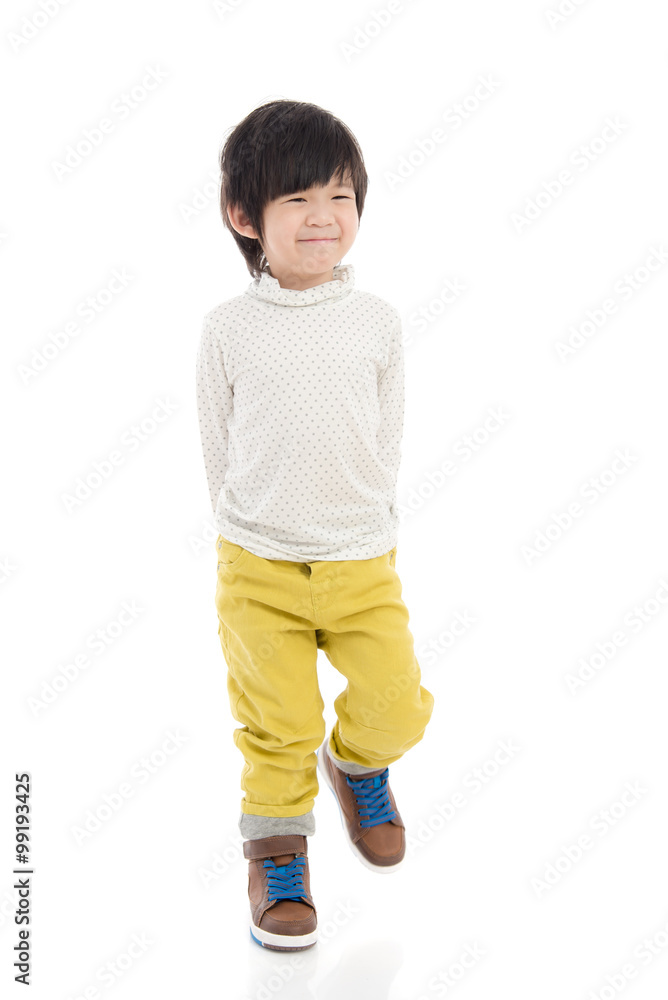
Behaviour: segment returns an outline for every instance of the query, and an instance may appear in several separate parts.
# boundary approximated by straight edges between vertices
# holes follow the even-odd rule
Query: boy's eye
[[[296,197],[288,199],[288,201],[291,201],[306,200],[302,197],[296,196]],[[334,198],[338,198],[351,199],[351,196],[343,195],[337,195],[339,196],[334,196]]]

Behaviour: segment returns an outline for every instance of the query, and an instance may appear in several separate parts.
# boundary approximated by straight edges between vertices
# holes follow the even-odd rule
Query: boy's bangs
[[[320,136],[318,141],[307,141],[302,135],[292,144],[294,148],[280,148],[273,153],[271,168],[266,179],[266,188],[270,200],[289,194],[306,190],[315,186],[326,186],[333,177],[341,183],[345,178],[350,178],[355,188],[354,154],[342,144],[339,136],[331,135],[323,141]]]

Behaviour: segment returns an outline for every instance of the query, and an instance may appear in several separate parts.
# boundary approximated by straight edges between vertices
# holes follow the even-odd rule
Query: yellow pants
[[[334,702],[337,719],[327,743],[333,758],[352,774],[390,765],[421,739],[433,711],[434,696],[420,684],[421,675],[408,625],[409,615],[401,596],[401,583],[395,567],[396,547],[381,556],[364,560],[297,562],[262,558],[219,535],[216,542],[218,563],[215,601],[219,623],[219,635],[228,670],[227,684],[232,714],[243,726],[234,730],[234,741],[244,758],[241,780],[241,830],[246,817],[300,817],[311,813],[318,789],[316,751],[324,740],[323,702],[317,680],[317,649],[322,649],[334,667],[347,679],[347,685]],[[263,835],[282,830],[293,832],[306,827],[279,825],[254,827]]]

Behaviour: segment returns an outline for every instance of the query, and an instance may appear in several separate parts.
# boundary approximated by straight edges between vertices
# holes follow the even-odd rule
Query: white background
[[[668,597],[665,310],[667,265],[665,100],[668,66],[662,7],[650,0],[565,2],[527,2],[308,3],[249,0],[227,4],[71,0],[66,6],[11,1],[3,4],[1,261],[3,290],[1,585],[3,640],[0,959],[4,996],[25,995],[14,983],[14,773],[32,774],[32,998],[187,996],[246,998],[528,998],[664,998],[668,981],[666,651]],[[335,801],[321,784],[308,856],[321,936],[314,949],[284,956],[261,949],[248,935],[247,869],[237,828],[242,760],[234,745],[215,607],[215,537],[196,422],[194,367],[203,314],[248,287],[251,277],[218,212],[218,153],[227,131],[259,104],[278,96],[317,103],[345,121],[361,143],[371,182],[357,240],[344,262],[354,264],[357,284],[401,309],[406,339],[406,421],[398,493],[403,508],[397,559],[424,683],[436,700],[425,738],[391,768],[391,784],[409,836],[405,866],[386,878],[366,870],[347,848]],[[58,164],[107,116],[114,130],[59,177]],[[65,501],[116,450],[123,461],[71,508]],[[341,679],[321,653],[318,670],[329,724]],[[589,678],[573,691],[566,681],[593,660]],[[90,296],[99,310],[91,323],[78,310]],[[97,629],[108,639],[100,653],[88,644]],[[456,615],[473,620],[462,634],[451,632]],[[133,109],[123,117],[114,110],[132,93]],[[581,345],[559,357],[577,327]],[[485,428],[491,409],[506,416]]]

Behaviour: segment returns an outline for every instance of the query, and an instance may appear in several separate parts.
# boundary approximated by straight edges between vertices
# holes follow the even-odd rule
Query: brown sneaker
[[[338,805],[342,824],[352,851],[364,865],[374,871],[385,873],[397,870],[401,866],[405,853],[405,829],[389,784],[389,768],[382,768],[359,775],[351,775],[344,772],[333,763],[328,750],[329,735],[317,751],[318,767],[334,795]]]
[[[317,939],[317,915],[310,891],[310,879],[307,854],[307,839],[305,835],[290,834],[243,841],[244,856],[249,860],[249,876],[248,889],[251,908],[251,935],[258,944],[274,950],[287,951],[303,950],[315,944]]]

